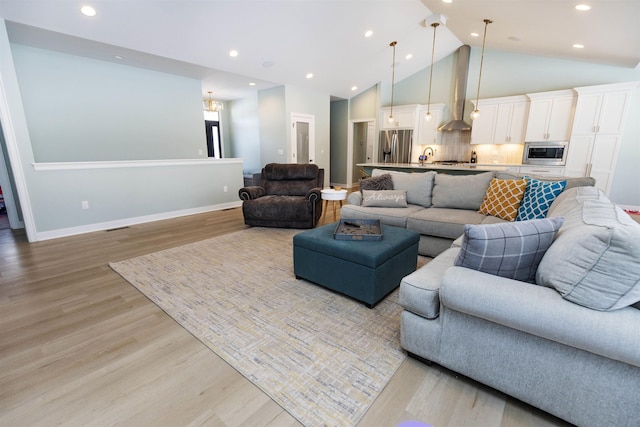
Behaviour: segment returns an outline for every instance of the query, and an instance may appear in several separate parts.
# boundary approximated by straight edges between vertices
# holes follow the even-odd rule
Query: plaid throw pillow
[[[515,221],[527,185],[527,181],[523,179],[504,180],[493,178],[486,192],[485,196],[478,212],[482,214],[494,216],[509,221]]]
[[[518,210],[516,221],[521,221],[535,219],[546,218],[547,213],[551,205],[558,195],[563,192],[566,186],[566,181],[543,181],[525,176],[523,178],[528,180],[528,185],[522,202]]]
[[[462,245],[454,264],[460,266],[499,276],[527,282],[535,282],[536,270],[547,249],[550,247],[557,232],[564,221],[562,217],[550,218],[519,222],[479,225],[465,225]]]

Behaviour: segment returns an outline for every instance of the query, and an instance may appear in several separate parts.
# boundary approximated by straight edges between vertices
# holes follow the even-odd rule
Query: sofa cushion
[[[417,205],[428,208],[432,203],[432,191],[434,178],[436,173],[432,171],[421,173],[411,173],[395,171],[386,171],[379,169],[375,169],[371,172],[373,177],[380,176],[380,174],[389,174],[393,182],[393,189],[398,190],[407,190],[407,203]]]
[[[553,176],[533,175],[533,174],[529,177],[542,181],[566,181],[565,190],[572,188],[586,186],[595,186],[595,179],[591,177],[578,177],[568,178],[560,176],[555,177]],[[496,172],[496,178],[501,179],[515,179],[523,177],[523,174],[520,174],[508,172]]]
[[[465,224],[480,224],[485,220],[486,216],[475,211],[471,210],[452,209],[432,207],[428,209],[422,209],[412,213],[408,216],[406,226],[410,229],[418,231],[422,234],[451,239],[455,239],[463,234]]]
[[[555,288],[565,299],[592,309],[606,311],[619,309],[640,302],[640,229],[640,225],[612,203],[595,187],[580,187],[564,191],[553,204],[549,216],[565,216],[565,225],[561,228],[555,241],[541,261],[536,278],[538,284]]]
[[[479,209],[479,213],[493,216],[504,219],[508,221],[513,221],[515,220],[527,186],[527,179],[502,180],[493,178],[487,190],[482,203]]]
[[[461,248],[454,264],[460,266],[499,276],[534,283],[538,266],[546,251],[550,247],[557,232],[563,222],[563,218],[551,218],[519,222],[482,225],[465,225],[464,230],[464,236]]]
[[[361,190],[394,190],[393,182],[391,178],[390,174],[386,173],[360,180],[359,185]]]
[[[367,207],[377,207],[400,208],[407,208],[407,198],[405,190],[383,190],[379,191],[367,190],[362,190],[362,206]]]
[[[465,209],[477,211],[482,203],[485,194],[494,175],[492,171],[473,175],[450,175],[439,173],[435,175],[432,200],[432,206],[442,208]]]
[[[453,262],[460,248],[450,248],[416,271],[403,278],[400,285],[399,303],[404,309],[428,319],[434,319],[438,317],[440,308],[439,293],[441,279],[445,271],[453,265]]]
[[[374,207],[367,207],[349,204],[347,205],[343,205],[340,211],[342,219],[379,219],[382,224],[386,224],[394,226],[406,228],[407,221],[407,217],[411,214],[418,211],[424,210],[421,206],[409,205],[405,209]]]
[[[560,181],[544,181],[524,176],[528,183],[523,200],[519,207],[516,220],[521,221],[525,220],[545,218],[550,206],[556,198],[566,188],[566,180]]]
[[[632,308],[626,308],[612,312],[602,312],[586,308],[575,304],[569,304],[555,290],[526,283],[519,283],[518,292],[513,292],[514,284],[513,280],[494,276],[473,270],[458,267],[448,268],[442,277],[439,298],[446,310],[451,309],[498,324],[535,335],[546,339],[640,367],[640,348],[639,344],[640,312]],[[535,354],[532,350],[531,361],[535,363]]]

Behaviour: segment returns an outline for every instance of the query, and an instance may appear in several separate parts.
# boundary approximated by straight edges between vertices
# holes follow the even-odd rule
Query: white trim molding
[[[37,240],[41,241],[99,231],[115,229],[129,226],[139,224],[197,214],[240,207],[242,206],[242,201],[231,202],[206,206],[169,212],[166,212],[143,216],[86,225],[42,232],[37,232]]]
[[[244,160],[240,158],[220,159],[178,159],[156,160],[138,160],[116,161],[95,161],[73,162],[43,162],[39,163],[35,162],[32,165],[35,171],[51,171],[74,170],[107,169],[125,168],[146,167],[188,166],[231,164],[242,164]]]

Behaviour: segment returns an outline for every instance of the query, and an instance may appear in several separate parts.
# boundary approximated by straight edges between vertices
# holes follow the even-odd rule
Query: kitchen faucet
[[[432,147],[428,146],[424,148],[424,149],[419,157],[419,162],[420,166],[424,165],[427,161],[430,155],[432,158],[434,155],[434,151]]]

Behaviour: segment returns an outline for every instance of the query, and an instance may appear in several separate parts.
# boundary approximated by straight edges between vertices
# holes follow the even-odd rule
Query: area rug
[[[292,241],[295,230],[261,228],[256,227],[191,244],[111,264],[112,268],[155,303],[192,334],[262,390],[305,426],[353,426],[362,417],[406,357],[400,347],[399,335],[400,307],[397,302],[397,290],[371,310],[363,304],[305,281],[296,279],[293,272]]]

